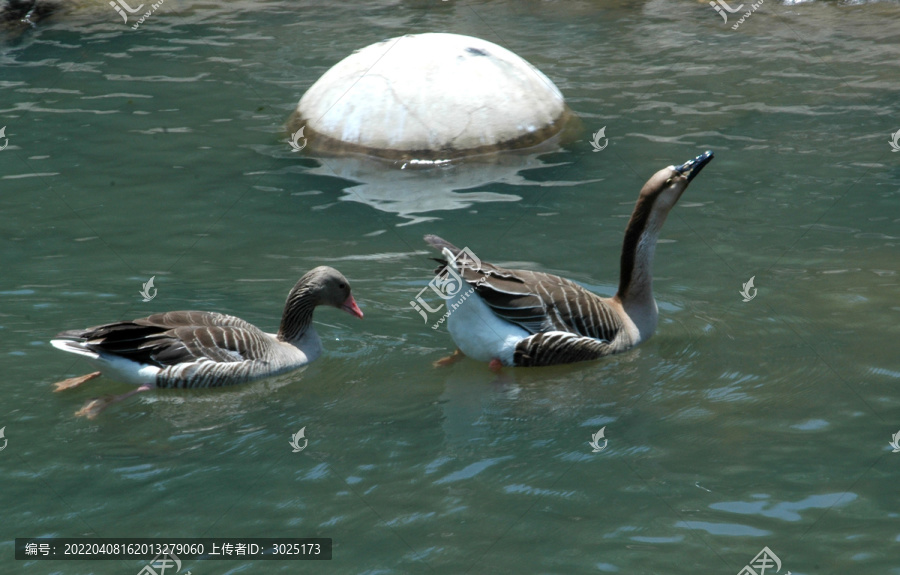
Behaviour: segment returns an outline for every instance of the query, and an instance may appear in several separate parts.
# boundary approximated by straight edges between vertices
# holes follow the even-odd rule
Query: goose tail
[[[449,242],[438,236],[429,234],[424,236],[424,240],[431,246],[437,250],[443,252],[444,249],[448,249],[455,255],[459,253],[462,250]]]
[[[50,342],[52,346],[60,350],[81,355],[93,359],[99,359],[99,354],[91,350],[87,347],[85,342],[72,339],[52,339]],[[63,332],[56,337],[66,337],[67,332]]]
[[[462,250],[449,242],[438,236],[429,234],[424,236],[425,241],[432,247],[441,252],[444,258],[429,258],[441,265],[433,271],[438,273],[461,253]]]

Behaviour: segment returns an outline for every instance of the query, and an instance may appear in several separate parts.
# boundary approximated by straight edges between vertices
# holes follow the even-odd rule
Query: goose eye
[[[339,285],[339,289],[345,289],[346,285],[344,283],[340,283]]]

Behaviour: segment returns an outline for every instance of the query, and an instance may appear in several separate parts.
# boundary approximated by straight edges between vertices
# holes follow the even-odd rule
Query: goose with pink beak
[[[278,333],[270,334],[239,318],[221,313],[198,311],[171,311],[133,320],[102,325],[85,329],[64,331],[51,340],[53,347],[85,357],[99,371],[56,383],[56,391],[70,389],[101,375],[140,386],[129,393],[93,400],[77,413],[93,419],[108,405],[152,388],[198,388],[227,386],[272,376],[298,369],[318,358],[322,352],[321,340],[312,325],[313,313],[317,306],[337,307],[360,319],[363,314],[352,295],[349,281],[335,268],[320,266],[306,273],[289,292]]]

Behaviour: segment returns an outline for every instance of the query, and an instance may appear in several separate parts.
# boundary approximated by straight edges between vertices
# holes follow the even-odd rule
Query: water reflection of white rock
[[[510,202],[522,200],[519,195],[481,191],[467,191],[493,183],[500,183],[518,186],[572,186],[584,183],[564,181],[542,182],[528,180],[521,173],[526,170],[557,166],[561,163],[545,163],[538,158],[549,151],[545,149],[531,154],[509,153],[492,156],[490,163],[465,160],[427,165],[408,163],[391,163],[363,156],[351,156],[318,158],[322,165],[307,172],[315,175],[336,176],[357,182],[358,185],[346,188],[340,200],[364,203],[378,210],[396,214],[409,220],[397,225],[406,225],[439,219],[433,212],[464,209],[478,203],[491,202]]]

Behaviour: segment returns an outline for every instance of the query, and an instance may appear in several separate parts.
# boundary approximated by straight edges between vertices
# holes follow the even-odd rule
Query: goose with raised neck
[[[591,360],[630,349],[651,336],[657,327],[658,311],[652,288],[652,266],[659,234],[668,214],[693,179],[713,159],[713,153],[708,151],[681,165],[664,167],[651,177],[642,188],[626,229],[620,260],[619,288],[612,298],[604,298],[592,293],[571,281],[554,275],[524,270],[510,270],[481,261],[457,257],[464,251],[434,235],[425,236],[426,242],[443,253],[442,263],[451,267],[475,291],[451,311],[447,319],[448,329],[459,349],[452,356],[439,360],[438,364],[447,364],[465,355],[477,360],[490,362],[491,366],[542,366]],[[435,273],[445,273],[441,267]]]

